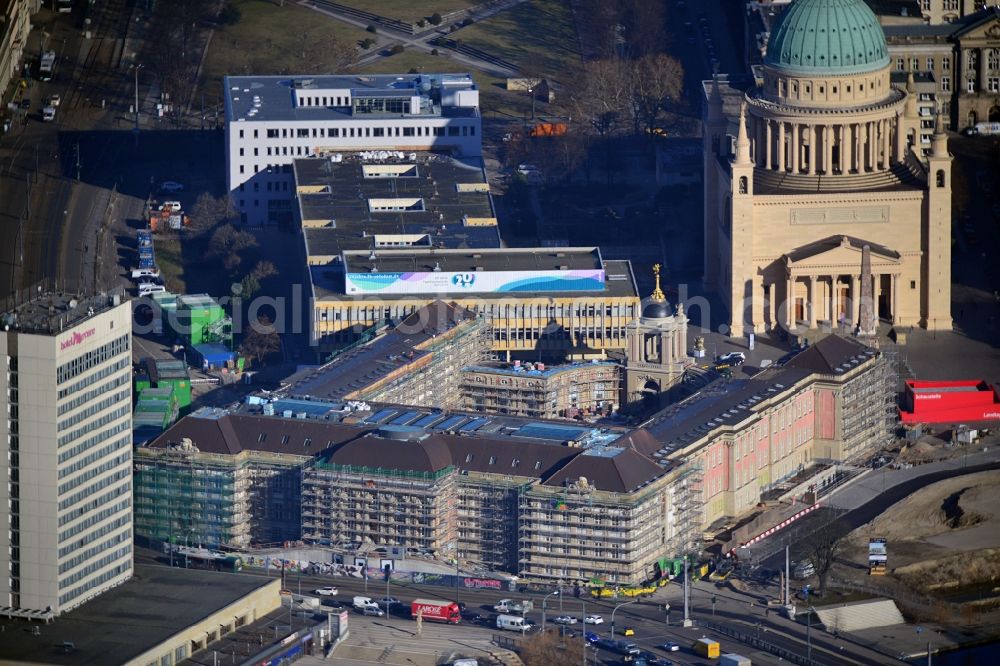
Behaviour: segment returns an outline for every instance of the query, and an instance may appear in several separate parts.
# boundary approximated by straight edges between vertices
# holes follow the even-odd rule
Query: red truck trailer
[[[460,609],[457,603],[448,601],[421,599],[416,599],[412,602],[411,609],[411,614],[415,620],[419,614],[424,621],[432,621],[458,624],[461,618]]]

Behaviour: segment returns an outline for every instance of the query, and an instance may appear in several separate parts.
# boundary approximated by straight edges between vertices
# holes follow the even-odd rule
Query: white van
[[[56,110],[53,106],[46,106],[42,111],[42,120],[45,122],[53,122],[55,118]]]
[[[497,628],[502,630],[519,631],[524,632],[531,628],[532,624],[526,619],[524,617],[508,615],[500,615],[497,617],[496,624]]]
[[[353,606],[357,609],[362,610],[365,608],[379,608],[378,604],[371,598],[366,596],[353,596]]]
[[[165,293],[166,291],[164,285],[148,282],[138,284],[138,293],[140,297],[156,293]]]

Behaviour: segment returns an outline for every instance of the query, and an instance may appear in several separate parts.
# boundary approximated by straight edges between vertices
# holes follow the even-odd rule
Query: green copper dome
[[[890,62],[883,30],[874,14],[863,0],[795,0],[779,18],[771,32],[764,64],[796,74],[805,75],[838,75],[867,73],[883,68]]]

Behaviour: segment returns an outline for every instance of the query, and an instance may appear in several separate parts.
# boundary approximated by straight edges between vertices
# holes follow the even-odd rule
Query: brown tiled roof
[[[786,367],[796,368],[822,374],[837,374],[836,369],[844,366],[857,356],[864,355],[871,349],[855,339],[834,335],[828,335],[803,351],[797,354],[787,363]]]
[[[454,464],[460,469],[476,472],[539,478],[546,478],[570,459],[580,453],[580,449],[550,444],[533,443],[513,440],[501,440],[455,435],[443,437],[449,446]]]
[[[656,451],[663,447],[663,443],[661,442],[645,428],[639,428],[631,432],[627,433],[617,440],[612,443],[612,446],[635,449],[637,451],[646,456],[650,456]]]
[[[630,447],[615,451],[608,449],[604,450],[614,455],[597,455],[591,450],[577,456],[542,483],[548,486],[561,486],[568,482],[575,482],[582,477],[586,478],[589,485],[603,491],[622,493],[632,492],[663,475],[664,471],[655,462]]]
[[[249,450],[310,457],[328,448],[364,435],[370,429],[357,426],[350,426],[320,421],[249,415],[226,415],[216,418],[206,418],[195,415],[180,420],[147,446],[154,448],[163,448],[180,443],[183,438],[188,437],[201,452],[234,455],[244,450]]]
[[[419,440],[406,441],[380,438],[367,435],[346,443],[324,455],[327,462],[338,465],[349,465],[359,467],[370,467],[419,472],[438,472],[453,464],[451,453],[447,444],[440,435],[431,435]]]

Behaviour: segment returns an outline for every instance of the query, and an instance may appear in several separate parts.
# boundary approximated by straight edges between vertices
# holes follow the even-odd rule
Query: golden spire
[[[663,302],[666,300],[665,295],[660,286],[660,278],[661,264],[658,263],[651,266],[655,277],[655,288],[650,297],[650,299],[656,302]]]

